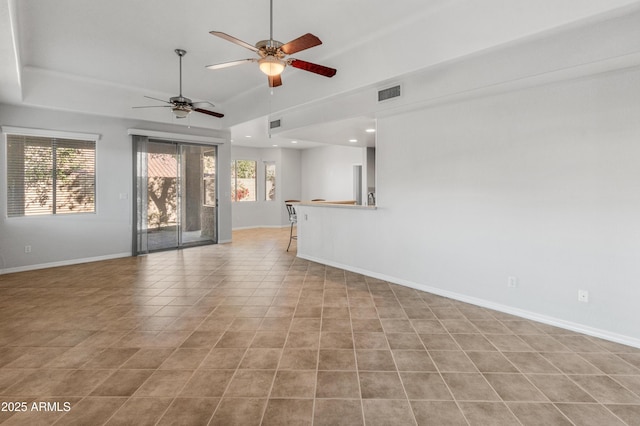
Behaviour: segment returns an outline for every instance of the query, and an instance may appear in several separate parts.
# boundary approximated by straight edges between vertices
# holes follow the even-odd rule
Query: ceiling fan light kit
[[[258,60],[260,70],[268,76],[273,76],[280,75],[284,70],[286,62],[270,55]]]
[[[186,118],[189,114],[191,111],[191,110],[180,107],[176,107],[171,110],[177,119]]]

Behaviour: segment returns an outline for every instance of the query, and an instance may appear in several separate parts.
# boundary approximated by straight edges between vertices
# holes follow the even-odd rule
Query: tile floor
[[[286,253],[288,229],[236,231],[233,243],[101,262],[0,276],[0,421],[4,425],[339,425],[640,425],[640,350],[634,349],[295,258],[294,253]]]

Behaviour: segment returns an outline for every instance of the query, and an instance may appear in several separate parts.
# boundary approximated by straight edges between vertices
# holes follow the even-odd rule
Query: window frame
[[[231,161],[231,202],[233,203],[240,202],[238,203],[256,202],[259,200],[258,193],[258,161],[250,159],[236,159]],[[237,162],[249,162],[253,163],[254,168],[253,187],[253,192],[254,196],[253,199],[238,199],[237,194],[238,183],[237,168]]]
[[[276,161],[271,160],[263,161],[264,167],[264,202],[272,202],[277,200],[278,191],[277,188],[277,166]],[[269,192],[268,187],[269,178],[268,175],[268,171],[270,166],[274,167],[273,168],[273,180],[274,196],[271,200],[268,196]]]
[[[11,220],[29,219],[47,217],[63,217],[67,216],[74,217],[78,215],[93,215],[98,214],[98,142],[102,136],[99,134],[74,132],[44,129],[37,129],[8,126],[1,126],[4,155],[4,161],[2,175],[3,181],[2,183],[5,201],[5,208],[4,217]],[[59,139],[66,140],[89,142],[93,143],[94,174],[93,189],[93,211],[75,211],[55,212],[55,206],[52,207],[52,211],[47,213],[25,214],[10,215],[9,206],[9,151],[9,136],[44,138],[50,139],[53,147],[53,140]],[[52,176],[57,172],[52,168]],[[52,188],[55,193],[56,188],[52,184]],[[51,165],[53,168],[54,163],[53,158]]]
[[[203,206],[210,207],[217,207],[218,202],[217,183],[218,175],[217,160],[218,162],[217,153],[217,147],[203,153],[203,163],[202,167],[204,173],[205,167],[206,169],[204,154],[209,154],[207,153],[213,152],[214,161],[213,168],[214,169],[213,176],[203,176],[202,196]],[[207,191],[211,182],[214,188],[214,192],[215,196],[211,203],[207,203],[209,197]]]

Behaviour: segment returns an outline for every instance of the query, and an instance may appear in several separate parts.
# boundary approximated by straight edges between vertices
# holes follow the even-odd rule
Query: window
[[[202,152],[203,172],[203,188],[204,192],[203,197],[203,205],[208,206],[216,207],[216,150]]]
[[[276,167],[275,162],[270,161],[265,163],[265,201],[275,201],[276,197]]]
[[[256,161],[246,160],[235,160],[231,166],[231,181],[232,189],[231,193],[232,201],[256,201]]]
[[[96,141],[69,139],[46,136],[34,136],[18,134],[7,134],[7,212],[9,217],[55,214],[63,214],[95,212],[95,163]]]

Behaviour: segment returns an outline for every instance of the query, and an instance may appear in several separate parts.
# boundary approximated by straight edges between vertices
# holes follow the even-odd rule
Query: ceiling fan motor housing
[[[255,44],[259,51],[260,56],[265,57],[270,55],[275,57],[282,58],[285,56],[284,52],[278,49],[284,44],[280,42],[275,40],[262,40]]]
[[[175,105],[181,105],[190,106],[192,103],[191,99],[181,96],[177,96],[175,97],[171,97],[169,101]]]

